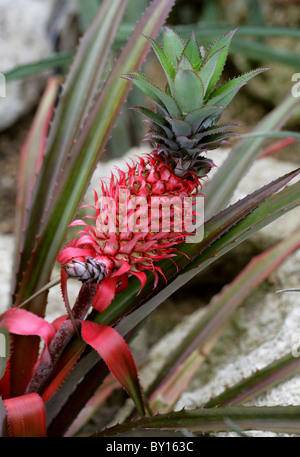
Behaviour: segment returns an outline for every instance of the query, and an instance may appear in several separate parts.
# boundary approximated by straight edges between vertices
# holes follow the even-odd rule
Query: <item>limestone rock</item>
[[[8,0],[2,0],[0,4],[0,45],[1,61],[0,72],[4,73],[20,65],[37,61],[46,57],[54,52],[53,32],[54,28],[58,22],[59,27],[54,29],[56,34],[65,27],[74,8],[74,0],[65,0],[61,2],[65,7],[60,9],[59,17],[56,16],[57,0],[16,0],[12,2]],[[47,73],[43,72],[34,76],[6,83],[6,97],[0,99],[0,131],[11,125],[22,115],[29,112],[37,102],[44,86]]]

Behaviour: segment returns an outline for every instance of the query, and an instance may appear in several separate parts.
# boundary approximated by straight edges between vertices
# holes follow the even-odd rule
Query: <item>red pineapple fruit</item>
[[[195,198],[200,196],[200,180],[193,171],[187,172],[184,178],[176,176],[171,165],[165,162],[159,154],[153,152],[129,166],[126,173],[118,169],[118,175],[112,175],[108,185],[102,180],[101,187],[101,198],[95,191],[95,205],[93,206],[94,214],[86,217],[94,220],[93,226],[82,220],[75,220],[70,226],[85,226],[78,234],[59,254],[58,260],[69,277],[93,284],[98,289],[92,306],[102,312],[110,303],[116,291],[122,290],[127,285],[128,273],[137,276],[143,286],[146,280],[145,270],[151,270],[155,277],[154,288],[158,279],[157,272],[164,273],[153,263],[165,258],[175,256],[175,246],[184,241],[186,236],[193,233],[189,228],[195,224]]]

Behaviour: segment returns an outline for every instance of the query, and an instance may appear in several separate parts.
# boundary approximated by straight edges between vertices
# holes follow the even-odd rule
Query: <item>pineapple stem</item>
[[[50,364],[43,356],[32,378],[27,387],[25,394],[32,393],[41,393],[48,381],[50,377],[54,367],[60,356],[72,337],[76,332],[77,325],[71,322],[70,316],[63,323],[52,340],[49,346]],[[74,322],[83,320],[87,313],[93,301],[96,291],[95,287],[89,283],[84,283],[80,290],[76,301],[72,310],[72,314]]]

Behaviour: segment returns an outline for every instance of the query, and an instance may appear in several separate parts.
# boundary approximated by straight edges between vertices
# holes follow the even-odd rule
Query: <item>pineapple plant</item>
[[[106,388],[105,381],[109,370],[134,401],[140,415],[151,414],[153,402],[149,392],[145,395],[140,387],[136,365],[127,343],[146,316],[178,287],[177,280],[187,282],[187,276],[182,274],[200,264],[202,268],[257,230],[257,225],[264,226],[299,203],[299,184],[279,192],[299,170],[278,179],[222,212],[220,201],[214,217],[207,223],[204,242],[179,246],[190,232],[189,226],[169,228],[164,225],[164,209],[160,207],[155,216],[158,229],[148,228],[157,207],[152,207],[152,198],[167,201],[190,199],[188,219],[195,220],[194,201],[201,193],[202,180],[214,165],[212,156],[206,154],[230,137],[233,124],[218,124],[223,111],[240,88],[263,69],[250,72],[216,88],[234,31],[220,38],[206,51],[199,46],[193,33],[186,45],[170,28],[165,28],[162,47],[152,39],[148,39],[166,74],[167,85],[164,91],[157,88],[144,76],[137,73],[144,59],[148,45],[141,35],[155,36],[161,28],[175,0],[153,0],[127,43],[101,92],[93,93],[103,79],[99,72],[99,62],[106,62],[108,44],[104,30],[108,30],[111,43],[114,36],[113,30],[121,20],[124,1],[102,2],[94,25],[81,41],[74,65],[56,104],[59,82],[46,90],[42,110],[38,113],[25,146],[20,189],[20,218],[17,223],[13,306],[0,316],[1,329],[12,343],[0,368],[1,418],[4,436],[61,436],[68,432],[69,427],[99,386]],[[100,186],[102,197],[107,198],[107,207],[101,206],[101,199],[96,192],[92,215],[73,221],[72,226],[82,226],[74,239],[57,255],[115,119],[129,89],[131,81],[148,95],[156,105],[156,111],[143,107],[135,108],[147,117],[151,129],[145,137],[154,145],[151,153],[138,159]],[[57,278],[47,284],[56,257],[61,264],[61,287],[68,314],[61,315],[51,323],[44,319],[48,289],[59,282]],[[289,115],[294,102],[288,101],[272,113],[266,128],[279,128],[283,114]],[[77,278],[82,284],[72,309],[68,301],[67,278]],[[207,427],[212,423],[206,420],[208,409],[196,410],[196,428],[202,431],[203,417]],[[36,166],[42,162],[32,194],[32,176],[29,172],[36,160]],[[284,408],[275,420],[276,427],[283,416],[291,418],[294,412]],[[123,231],[122,219],[114,219],[115,210],[121,212],[130,225]],[[259,423],[261,410],[250,409],[250,415]],[[216,413],[216,417],[231,416],[232,412],[221,408]],[[172,223],[179,218],[176,208],[169,208]],[[240,174],[233,169],[227,180],[240,179]],[[247,151],[248,164],[256,159],[253,150]],[[43,133],[49,129],[49,142],[45,143]],[[138,276],[144,291],[139,294],[140,283],[130,276]],[[191,417],[181,417],[185,429]],[[48,127],[55,103],[54,122]],[[148,270],[154,274],[154,285],[149,279]],[[280,360],[276,376],[282,377]],[[238,410],[244,420],[249,412]],[[169,282],[165,288],[159,273]],[[125,194],[125,201],[118,201],[120,193]],[[295,365],[290,358],[290,371]]]
[[[214,165],[213,160],[207,156],[207,152],[219,147],[234,133],[231,129],[236,123],[218,123],[223,112],[240,88],[252,78],[267,69],[261,68],[242,75],[219,87],[215,88],[223,69],[235,30],[224,35],[214,42],[207,51],[198,45],[194,32],[185,44],[171,28],[165,27],[162,47],[151,38],[147,37],[166,75],[167,85],[164,92],[154,85],[142,74],[133,72],[122,75],[145,93],[156,105],[156,112],[148,108],[140,106],[134,108],[145,116],[150,125],[150,129],[144,138],[153,144],[154,150],[144,158],[140,158],[130,167],[126,173],[119,170],[119,177],[112,175],[109,186],[102,183],[102,196],[117,203],[116,212],[120,211],[118,200],[119,192],[123,189],[126,194],[126,215],[128,219],[136,217],[134,205],[129,200],[133,198],[144,199],[140,215],[144,223],[138,230],[129,229],[121,230],[121,224],[111,220],[114,212],[111,205],[100,209],[99,199],[96,192],[94,211],[95,215],[87,216],[96,220],[96,226],[90,226],[83,220],[75,220],[71,225],[83,225],[84,227],[77,238],[69,243],[59,254],[58,259],[62,266],[62,274],[94,285],[97,290],[93,305],[99,311],[103,311],[110,303],[117,289],[122,290],[126,285],[128,274],[136,275],[143,285],[147,279],[143,270],[151,270],[155,277],[154,288],[157,283],[157,272],[163,274],[160,268],[154,265],[155,261],[176,255],[174,246],[184,241],[189,232],[185,230],[178,231],[175,226],[176,210],[171,211],[172,230],[165,231],[162,224],[159,231],[153,232],[149,223],[151,200],[154,196],[170,200],[175,197],[182,199],[192,197],[189,208],[189,222],[195,223],[195,198],[201,194],[201,179],[206,176]],[[163,224],[165,210],[160,208],[157,222]],[[110,231],[109,224],[113,225],[114,229]]]

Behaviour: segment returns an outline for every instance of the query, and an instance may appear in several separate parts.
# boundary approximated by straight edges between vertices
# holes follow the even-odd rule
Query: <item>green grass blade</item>
[[[62,52],[53,54],[45,58],[38,61],[18,66],[9,71],[4,74],[6,79],[7,83],[14,80],[19,79],[53,68],[57,68],[65,70],[71,64],[75,54],[75,50],[74,52]]]

